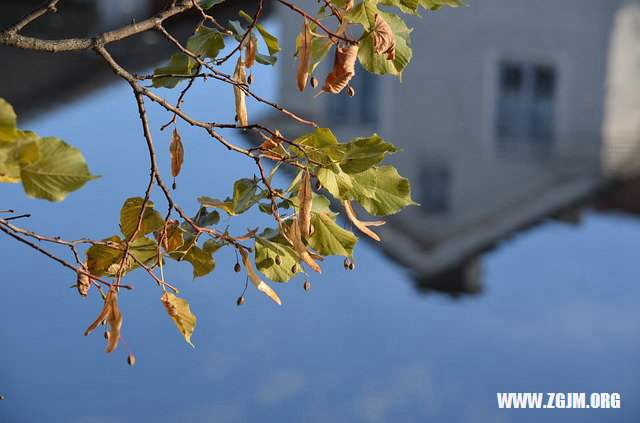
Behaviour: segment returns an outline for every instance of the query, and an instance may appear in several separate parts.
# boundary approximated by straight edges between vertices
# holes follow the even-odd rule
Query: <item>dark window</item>
[[[439,213],[448,211],[450,206],[450,199],[451,181],[449,168],[445,162],[426,162],[420,170],[419,182],[421,197],[421,211],[429,213]]]
[[[350,82],[355,91],[355,97],[349,97],[346,88],[338,94],[329,94],[327,115],[331,123],[335,125],[346,124],[370,124],[378,121],[378,113],[380,102],[376,76],[366,71],[360,65],[356,65],[356,74]]]
[[[500,64],[495,130],[499,148],[499,152],[507,154],[521,151],[525,153],[539,153],[543,154],[549,151],[554,134],[556,85],[556,73],[554,68],[550,66],[511,62],[504,62]]]

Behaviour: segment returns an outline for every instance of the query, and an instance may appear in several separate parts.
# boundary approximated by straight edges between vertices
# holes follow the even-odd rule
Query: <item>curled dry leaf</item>
[[[234,92],[236,111],[236,119],[241,126],[248,126],[248,119],[247,115],[245,94],[243,90],[235,84],[234,86]],[[234,72],[233,79],[235,82],[243,84],[246,83],[246,72],[244,67],[244,63],[241,56],[239,57]]]
[[[313,259],[310,252],[307,248],[302,241],[301,236],[298,219],[293,218],[293,222],[290,226],[286,227],[287,237],[286,237],[293,246],[296,251],[304,263],[305,262],[310,267],[318,273],[322,273],[320,267]]]
[[[260,279],[260,278],[253,268],[248,253],[244,249],[240,249],[241,254],[243,263],[249,277],[249,278],[259,291],[263,292],[267,295],[279,305],[282,305],[281,301],[275,292],[270,286]]]
[[[84,298],[86,297],[91,285],[90,278],[86,275],[79,272],[84,270],[82,266],[78,266],[77,279],[77,289],[80,295]],[[86,262],[85,267],[86,269]]]
[[[382,221],[363,222],[358,220],[349,201],[344,201],[343,204],[347,215],[351,222],[362,232],[377,241],[381,241],[380,240],[379,236],[368,228],[368,226],[380,226],[386,223]]]
[[[303,178],[300,184],[297,197],[299,209],[299,225],[301,237],[306,238],[311,235],[311,220],[312,198],[312,192],[310,184],[310,174],[308,170],[306,170]]]
[[[161,298],[161,300],[167,312],[178,328],[183,335],[185,339],[191,346],[195,348],[190,339],[195,327],[196,321],[196,317],[191,313],[189,305],[187,301],[167,291],[165,291]]]
[[[180,172],[184,159],[184,151],[180,136],[177,130],[178,129],[174,129],[171,139],[169,148],[171,160],[171,165],[172,175],[174,178],[177,177]]]
[[[247,42],[245,48],[245,64],[246,68],[250,68],[254,65],[257,49],[257,44],[255,36],[251,33],[247,38]]]
[[[394,60],[395,56],[395,50],[396,44],[394,36],[390,26],[379,14],[375,14],[375,22],[373,43],[377,54],[381,55],[387,53],[387,60]]]
[[[116,347],[120,338],[120,331],[122,324],[122,316],[117,304],[117,295],[112,288],[107,294],[101,312],[95,321],[89,326],[85,332],[85,336],[92,332],[96,328],[107,318],[111,329],[108,338],[108,344],[106,350],[107,353],[113,351]]]
[[[265,140],[260,147],[263,151],[270,151],[275,154],[280,154],[275,151],[277,147],[281,145],[282,136],[279,130],[275,130],[275,134],[268,138],[260,132],[260,134]]]
[[[328,74],[323,91],[336,94],[343,90],[355,74],[355,64],[359,48],[356,44],[355,46],[336,48],[333,71]]]
[[[299,65],[297,75],[297,84],[300,91],[303,91],[306,85],[309,73],[311,52],[311,34],[308,20],[305,18],[300,35],[300,43],[298,51]]]

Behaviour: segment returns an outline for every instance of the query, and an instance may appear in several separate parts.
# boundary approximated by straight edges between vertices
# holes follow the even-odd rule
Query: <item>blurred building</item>
[[[616,178],[636,176],[640,161],[640,2],[620,0],[484,0],[471,2],[471,7],[422,12],[424,19],[410,18],[404,20],[415,29],[411,34],[413,57],[404,73],[402,84],[393,76],[375,77],[360,68],[351,83],[357,96],[323,94],[314,99],[310,88],[301,95],[296,88],[294,58],[282,56],[280,96],[291,110],[333,129],[341,141],[375,132],[406,150],[389,158],[412,183],[413,197],[423,206],[407,208],[381,228],[382,247],[391,257],[408,266],[422,288],[458,292],[480,291],[478,254],[517,231],[553,214],[564,220],[575,220],[575,213],[562,213],[593,195]],[[283,26],[283,51],[294,51],[299,24]],[[271,123],[292,138],[302,129],[275,115]],[[315,73],[321,83],[332,65],[331,57]],[[309,0],[300,6],[313,12],[320,6]],[[282,10],[282,19],[291,20],[289,10]]]

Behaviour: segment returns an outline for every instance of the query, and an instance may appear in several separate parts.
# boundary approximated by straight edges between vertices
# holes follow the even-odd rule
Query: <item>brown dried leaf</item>
[[[350,220],[360,231],[369,236],[376,241],[380,241],[380,237],[366,226],[380,226],[386,223],[384,221],[362,222],[358,220],[349,201],[344,201],[343,203],[347,215]]]
[[[107,354],[112,351],[117,347],[118,342],[120,338],[120,331],[122,324],[122,316],[120,311],[118,307],[117,298],[117,294],[111,290],[112,294],[111,297],[106,299],[111,303],[109,309],[108,316],[108,320],[110,327],[110,332],[108,340],[108,344],[106,350]]]
[[[246,107],[245,94],[243,90],[235,84],[234,86],[234,92],[236,112],[236,119],[241,126],[248,126],[248,120]],[[246,73],[242,57],[239,57],[236,65],[233,77],[234,81],[242,84],[246,83]]]
[[[249,277],[249,278],[259,291],[263,292],[267,295],[279,305],[282,305],[281,301],[277,295],[270,286],[260,279],[260,278],[253,268],[249,257],[247,253],[244,249],[240,249],[241,254],[243,263]]]
[[[255,62],[255,58],[257,50],[257,43],[255,37],[251,33],[247,38],[245,49],[245,62],[246,68],[251,68]]]
[[[310,267],[318,273],[322,273],[320,268],[318,264],[314,261],[308,249],[302,241],[301,236],[298,219],[293,218],[293,223],[288,227],[286,227],[287,237],[302,260],[304,262]]]
[[[91,281],[89,277],[83,273],[77,272],[77,289],[80,294],[84,299],[87,295],[91,285]],[[78,270],[84,270],[82,266],[78,266]],[[84,267],[86,269],[86,262]]]
[[[86,330],[84,334],[85,336],[92,332],[95,329],[104,321],[108,314],[111,306],[110,297],[113,291],[111,289],[107,294],[104,303],[103,307],[99,315],[96,319]]]
[[[376,53],[381,55],[387,53],[387,60],[394,60],[396,43],[392,30],[388,23],[379,15],[375,13],[375,18],[374,37],[373,41]]]
[[[297,84],[300,91],[303,91],[306,85],[309,73],[311,52],[312,51],[311,44],[311,34],[308,20],[305,18],[300,35],[300,43],[298,51],[299,65],[297,75]]]
[[[169,148],[171,159],[171,168],[173,177],[177,177],[180,172],[184,159],[184,151],[180,136],[177,130],[178,129],[174,129],[171,139]]]
[[[310,174],[307,169],[300,184],[297,197],[299,209],[299,217],[300,233],[302,238],[306,238],[311,235],[312,230],[311,225],[312,192],[310,182]]]
[[[92,332],[96,328],[107,318],[111,329],[110,330],[108,338],[108,344],[106,350],[107,353],[113,351],[116,347],[120,338],[120,331],[122,324],[122,316],[119,310],[117,302],[117,295],[112,288],[107,294],[105,300],[102,310],[96,320],[89,326],[85,332],[85,336]]]
[[[336,94],[343,90],[355,74],[355,64],[359,47],[356,45],[336,49],[334,61],[334,66],[332,72],[328,74],[323,91]]]

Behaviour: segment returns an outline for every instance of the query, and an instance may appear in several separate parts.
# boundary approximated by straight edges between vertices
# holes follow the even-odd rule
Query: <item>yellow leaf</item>
[[[191,313],[189,305],[187,301],[169,292],[165,291],[161,298],[161,300],[164,305],[167,312],[183,335],[185,339],[191,346],[195,348],[190,339],[195,327],[196,321],[196,317]]]
[[[249,278],[259,291],[263,292],[267,295],[279,305],[282,305],[281,301],[273,289],[269,285],[262,281],[253,268],[252,264],[249,257],[247,253],[244,249],[240,249],[241,254],[243,263],[249,277]]]

